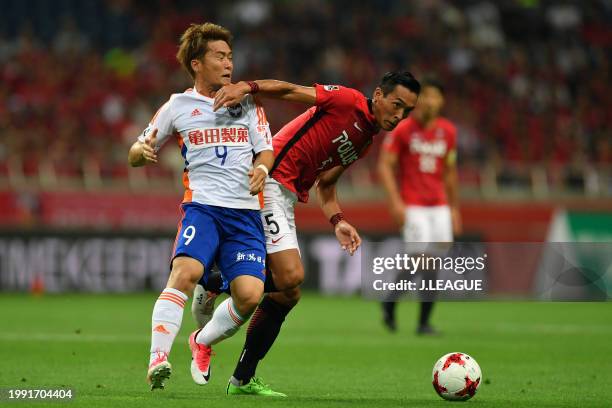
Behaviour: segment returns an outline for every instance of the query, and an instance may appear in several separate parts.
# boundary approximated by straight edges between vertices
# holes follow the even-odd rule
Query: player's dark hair
[[[423,77],[421,81],[421,86],[422,88],[429,87],[435,88],[442,94],[444,94],[445,90],[444,86],[438,77],[432,75],[430,76]]]
[[[393,91],[397,85],[403,86],[418,95],[421,89],[421,85],[417,79],[408,71],[396,71],[394,72],[388,72],[383,76],[381,81],[379,85],[382,91],[384,96]]]
[[[208,49],[208,42],[220,40],[225,42],[232,48],[232,41],[233,37],[230,31],[222,26],[211,23],[206,23],[202,24],[191,24],[189,28],[181,35],[180,44],[176,57],[179,62],[188,72],[192,78],[195,78],[195,73],[191,66],[191,61],[195,59],[200,59],[205,55]]]

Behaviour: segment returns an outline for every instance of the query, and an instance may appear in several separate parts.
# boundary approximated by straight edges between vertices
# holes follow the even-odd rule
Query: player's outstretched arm
[[[158,130],[154,129],[149,137],[148,136],[144,143],[139,141],[135,142],[130,148],[128,155],[128,162],[133,167],[138,167],[150,163],[157,163],[157,155],[155,149],[157,145],[157,134]]]
[[[361,239],[356,229],[345,220],[342,213],[337,199],[336,184],[344,169],[342,166],[337,166],[320,174],[315,184],[318,201],[325,216],[334,226],[334,232],[342,248],[352,256],[361,244]]]
[[[452,150],[448,155],[444,169],[444,182],[449,205],[451,209],[451,216],[454,236],[462,233],[462,222],[459,207],[459,188],[458,175],[456,161],[456,151]]]
[[[274,154],[272,150],[264,150],[257,154],[253,167],[249,172],[249,187],[251,195],[256,195],[263,190],[268,172],[272,168],[274,161]]]
[[[250,93],[266,97],[307,104],[314,105],[316,101],[316,91],[314,87],[309,87],[298,85],[292,83],[269,79],[271,80],[243,81],[228,85],[220,89],[215,95],[215,100],[213,108],[215,111],[222,107],[233,106],[241,102],[244,96]]]

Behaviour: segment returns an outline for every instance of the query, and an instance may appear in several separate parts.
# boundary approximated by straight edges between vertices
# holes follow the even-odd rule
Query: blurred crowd
[[[211,21],[227,26],[234,34],[234,79],[279,78],[302,84],[337,83],[354,87],[369,95],[385,71],[406,67],[418,77],[434,72],[446,86],[447,102],[445,114],[458,125],[459,166],[465,182],[482,182],[482,169],[492,169],[500,182],[520,183],[534,167],[542,168],[548,181],[582,185],[584,169],[608,169],[612,163],[612,90],[610,84],[612,36],[612,2],[605,0],[580,2],[524,0],[485,1],[409,1],[245,0],[233,2],[106,0],[28,0],[0,0],[0,176],[21,172],[27,177],[50,171],[55,175],[78,178],[90,173],[104,179],[121,180],[127,177],[126,150],[169,94],[190,87],[189,77],[174,60],[179,36],[189,23]],[[274,131],[298,113],[303,107],[271,102],[265,106]],[[174,154],[156,170],[160,177],[174,177],[172,170],[180,158]],[[374,180],[373,166],[360,166],[358,180]],[[376,152],[367,159],[373,164]]]

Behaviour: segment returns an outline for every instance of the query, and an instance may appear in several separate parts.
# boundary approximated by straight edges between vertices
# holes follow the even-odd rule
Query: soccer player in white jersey
[[[172,138],[176,139],[185,163],[183,178],[185,189],[180,221],[171,263],[171,271],[167,285],[155,303],[152,315],[152,334],[149,366],[147,377],[152,389],[163,388],[172,371],[167,357],[181,325],[184,305],[202,276],[206,279],[207,273],[216,261],[231,289],[232,296],[219,304],[207,326],[191,334],[189,342],[192,353],[191,373],[196,384],[207,384],[210,374],[211,346],[235,333],[256,308],[263,294],[265,274],[265,239],[259,211],[261,204],[258,198],[274,160],[269,127],[263,110],[250,95],[232,108],[213,111],[215,91],[230,83],[233,69],[230,31],[220,26],[208,23],[199,25],[192,24],[182,36],[177,58],[194,80],[194,87],[180,94],[174,94],[159,110],[129,151],[129,164],[136,166],[157,162],[157,148]]]

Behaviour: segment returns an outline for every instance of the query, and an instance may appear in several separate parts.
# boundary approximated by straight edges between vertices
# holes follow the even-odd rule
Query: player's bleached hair
[[[387,72],[383,77],[379,85],[382,91],[384,96],[393,91],[397,85],[401,85],[418,95],[421,89],[421,85],[417,79],[408,71],[397,71],[393,72]]]
[[[195,73],[191,66],[191,61],[195,59],[200,59],[205,55],[208,49],[208,42],[220,40],[226,42],[231,49],[233,36],[229,30],[219,25],[211,23],[205,23],[201,24],[191,24],[189,28],[181,35],[180,44],[176,57],[180,64],[187,70],[191,77],[195,79]]]

